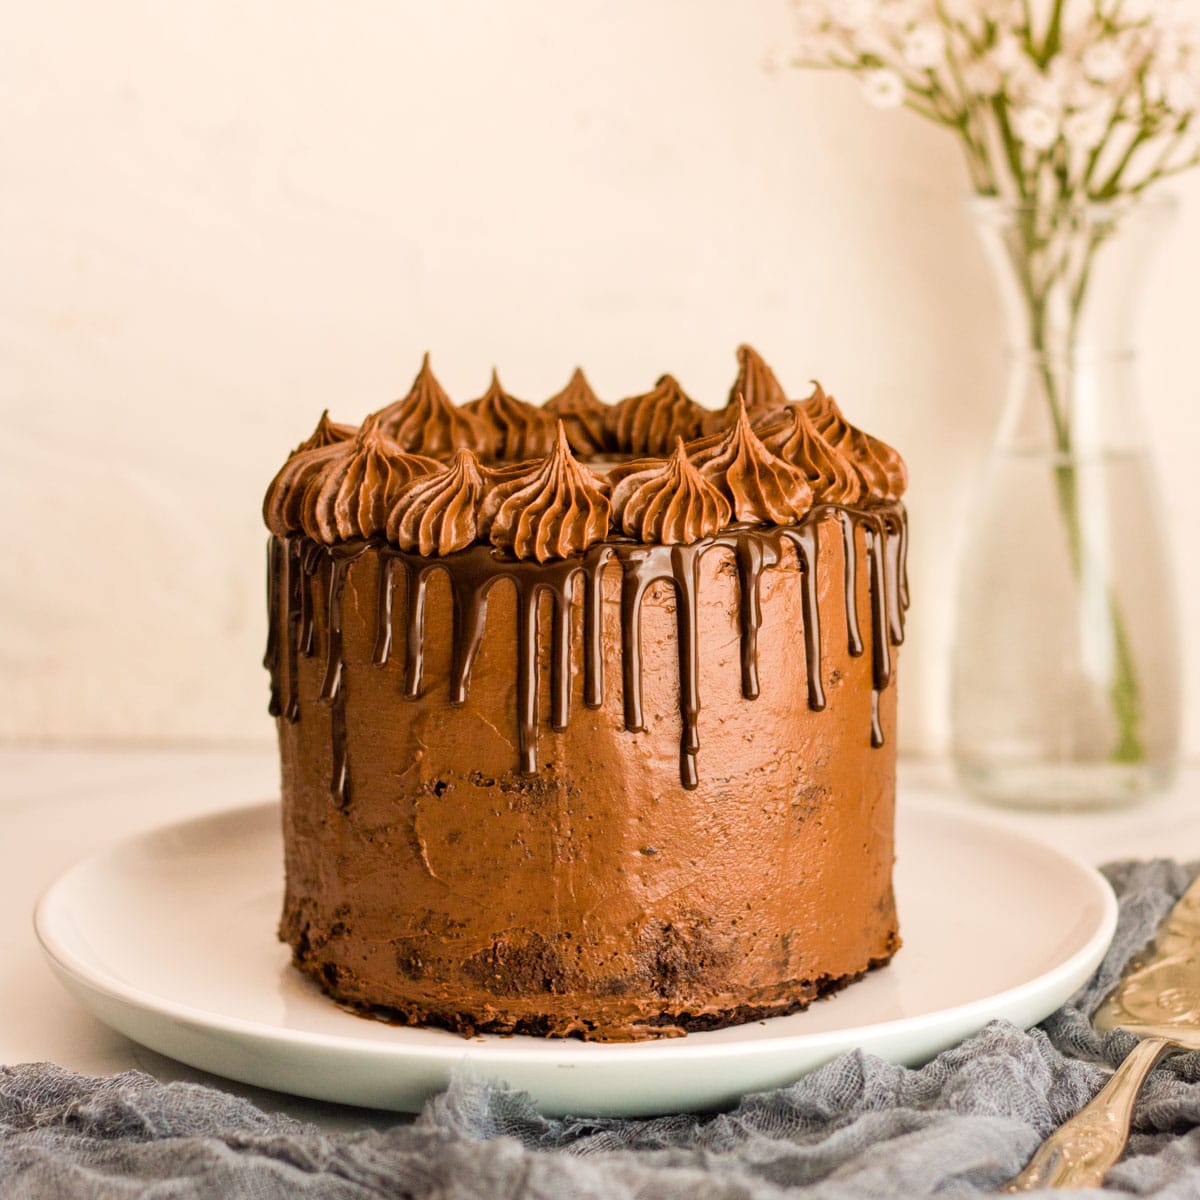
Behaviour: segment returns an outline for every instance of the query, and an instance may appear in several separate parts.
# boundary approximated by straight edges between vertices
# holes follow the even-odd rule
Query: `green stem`
[[[1097,570],[1083,534],[1079,496],[1078,470],[1067,398],[1061,393],[1047,338],[1047,295],[1054,280],[1053,274],[1037,286],[1029,263],[1038,247],[1038,234],[1031,224],[1020,226],[1025,251],[1020,256],[1018,275],[1029,306],[1029,339],[1050,411],[1057,454],[1053,470],[1057,502],[1064,525],[1072,574],[1080,588]],[[1111,579],[1104,581],[1104,588],[1113,644],[1113,676],[1109,686],[1109,696],[1118,733],[1110,757],[1116,763],[1140,763],[1145,753],[1139,730],[1142,715],[1140,686],[1122,607]],[[1071,291],[1068,347],[1073,347],[1094,255],[1105,234],[1093,234],[1078,277]],[[1074,362],[1068,359],[1058,364],[1067,371],[1074,370]]]
[[[992,101],[993,114],[1002,139],[1002,143],[1012,177],[1020,195],[1024,199],[1028,199],[1028,188],[1020,156],[1020,148],[1009,124],[1006,102],[1001,98],[996,96]]]
[[[1113,762],[1138,763],[1145,757],[1139,729],[1141,718],[1140,687],[1122,609],[1113,584],[1105,582],[1106,602],[1113,641],[1114,669],[1108,692],[1117,728],[1117,738],[1110,755]],[[1086,549],[1081,529],[1077,469],[1073,460],[1060,460],[1054,467],[1057,499],[1065,527],[1073,574],[1080,585],[1093,568],[1085,555]],[[1071,452],[1069,440],[1064,454]]]

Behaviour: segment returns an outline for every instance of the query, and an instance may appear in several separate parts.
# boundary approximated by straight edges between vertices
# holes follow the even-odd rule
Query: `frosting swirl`
[[[814,426],[803,402],[789,402],[780,416],[758,432],[765,447],[775,455],[800,468],[806,475],[816,500],[844,505],[857,503],[863,497],[864,485],[860,474],[844,453],[827,442]]]
[[[545,458],[520,475],[492,482],[482,496],[478,516],[479,532],[497,546],[512,553],[517,559],[535,559],[540,562],[575,555],[608,536],[611,508],[602,480],[573,458],[563,423],[559,420],[554,448]]]
[[[489,386],[483,396],[464,405],[464,410],[479,419],[488,434],[487,446],[491,457],[501,460],[521,460],[544,455],[551,450],[555,439],[555,419],[551,414],[504,391],[494,369]]]
[[[329,409],[324,409],[312,434],[292,451],[293,455],[308,450],[317,449],[353,439],[357,432],[357,427],[332,421],[329,416]]]
[[[816,383],[814,393],[804,404],[811,422],[827,443],[844,454],[860,477],[867,497],[879,501],[893,501],[900,498],[907,486],[907,471],[901,456],[891,447],[847,422],[835,401]]]
[[[605,427],[617,451],[640,456],[665,456],[671,453],[677,437],[682,437],[686,441],[701,434],[707,411],[688,396],[674,377],[668,374],[660,378],[654,389],[647,393],[626,398],[609,410]]]
[[[303,530],[313,540],[327,544],[357,538],[367,538],[384,533],[388,515],[402,487],[412,479],[441,469],[441,464],[430,458],[406,453],[380,430],[374,418],[369,418],[355,441],[332,448],[340,451],[324,460],[313,474],[304,490],[300,517]]]
[[[303,444],[295,450],[269,484],[263,503],[263,519],[269,530],[281,538],[303,530],[302,511],[305,491],[317,473],[331,460],[351,452],[352,443],[347,440],[305,449]]]
[[[324,544],[383,535],[406,550],[428,556],[453,554],[474,542],[488,541],[522,559],[546,560],[574,555],[611,535],[660,544],[685,544],[734,523],[792,524],[807,512],[814,500],[849,506],[898,500],[907,484],[904,462],[891,447],[850,424],[819,384],[809,400],[789,402],[772,371],[751,346],[738,347],[740,395],[718,413],[708,412],[686,395],[673,375],[663,375],[652,390],[608,407],[597,398],[580,368],[546,406],[536,407],[505,392],[494,370],[486,394],[462,408],[454,405],[431,372],[428,353],[408,395],[368,418],[359,429],[332,421],[325,410],[311,436],[294,449],[269,485],[262,505],[265,523],[279,538],[302,534]],[[574,456],[601,458],[591,470]]]
[[[683,440],[678,438],[674,452],[666,462],[654,462],[635,472],[626,474],[614,488],[612,496],[613,522],[621,531],[644,542],[667,544],[689,543],[716,532],[728,523],[732,514],[731,506],[719,488],[705,478],[689,459]]]
[[[605,422],[609,407],[599,400],[580,368],[576,368],[565,388],[545,402],[544,409],[563,421],[571,448],[576,454],[588,457],[603,453],[608,447]]]
[[[448,455],[460,447],[478,447],[485,442],[485,432],[477,419],[453,403],[433,374],[428,351],[423,358],[421,367],[408,394],[380,411],[377,416],[381,431],[407,452],[428,455]]]
[[[753,431],[744,405],[739,403],[733,426],[698,469],[702,475],[719,489],[731,503],[734,516],[738,521],[781,524],[793,523],[802,517],[812,505],[812,490],[803,471],[771,453]]]
[[[717,432],[729,428],[736,420],[738,399],[743,400],[753,426],[757,428],[763,421],[776,416],[788,401],[786,393],[772,370],[758,352],[746,343],[737,347],[739,370],[724,408],[706,417],[705,432]]]
[[[445,556],[470,545],[477,537],[477,505],[484,486],[484,476],[474,451],[464,448],[457,451],[451,464],[435,473],[414,478],[400,489],[387,520],[386,533],[388,540],[408,551],[414,551],[424,556]]]

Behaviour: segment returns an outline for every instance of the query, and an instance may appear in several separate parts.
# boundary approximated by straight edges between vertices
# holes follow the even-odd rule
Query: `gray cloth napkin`
[[[1122,903],[1114,944],[1094,977],[1062,1008],[1029,1033],[998,1021],[920,1069],[905,1069],[859,1053],[847,1054],[784,1089],[748,1096],[729,1113],[636,1119],[540,1117],[524,1096],[495,1083],[461,1077],[412,1122],[399,1118],[392,1129],[331,1134],[205,1086],[160,1083],[140,1072],[90,1079],[44,1063],[0,1069],[0,1196],[5,1200],[124,1197],[355,1200],[408,1197],[687,1200],[767,1200],[800,1195],[828,1200],[976,1196],[991,1192],[1021,1167],[1042,1138],[1084,1104],[1133,1045],[1131,1034],[1096,1035],[1088,1016],[1191,879],[1192,870],[1175,862],[1120,863],[1105,869]],[[1138,1107],[1130,1150],[1102,1189],[1074,1193],[1077,1197],[1200,1197],[1200,1057],[1200,1052],[1170,1058],[1152,1074]]]

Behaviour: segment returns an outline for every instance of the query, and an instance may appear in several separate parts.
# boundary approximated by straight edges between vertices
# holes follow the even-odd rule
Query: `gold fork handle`
[[[999,1190],[1008,1194],[1046,1188],[1079,1188],[1100,1186],[1108,1169],[1119,1160],[1128,1139],[1134,1106],[1146,1077],[1160,1059],[1180,1046],[1169,1039],[1152,1037],[1142,1040],[1115,1071],[1107,1083],[1088,1104],[1044,1141],[1023,1170]]]

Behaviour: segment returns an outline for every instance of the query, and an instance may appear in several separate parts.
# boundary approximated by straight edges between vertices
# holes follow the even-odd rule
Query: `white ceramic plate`
[[[545,1113],[644,1114],[720,1106],[747,1092],[783,1085],[851,1047],[906,1064],[920,1063],[999,1017],[1027,1027],[1051,1012],[1087,978],[1105,951],[1116,922],[1116,900],[1100,874],[1050,848],[975,818],[902,806],[898,826],[897,892],[904,945],[891,965],[805,1012],[678,1039],[616,1045],[517,1037],[463,1038],[445,1031],[389,1026],[342,1011],[289,965],[289,952],[274,936],[281,898],[281,845],[277,805],[261,805],[182,823],[135,838],[74,867],[45,893],[34,915],[38,936],[58,976],[85,1008],[122,1034],[168,1056],[232,1079],[313,1098],[410,1112],[446,1085],[452,1070],[462,1065],[529,1091]]]

